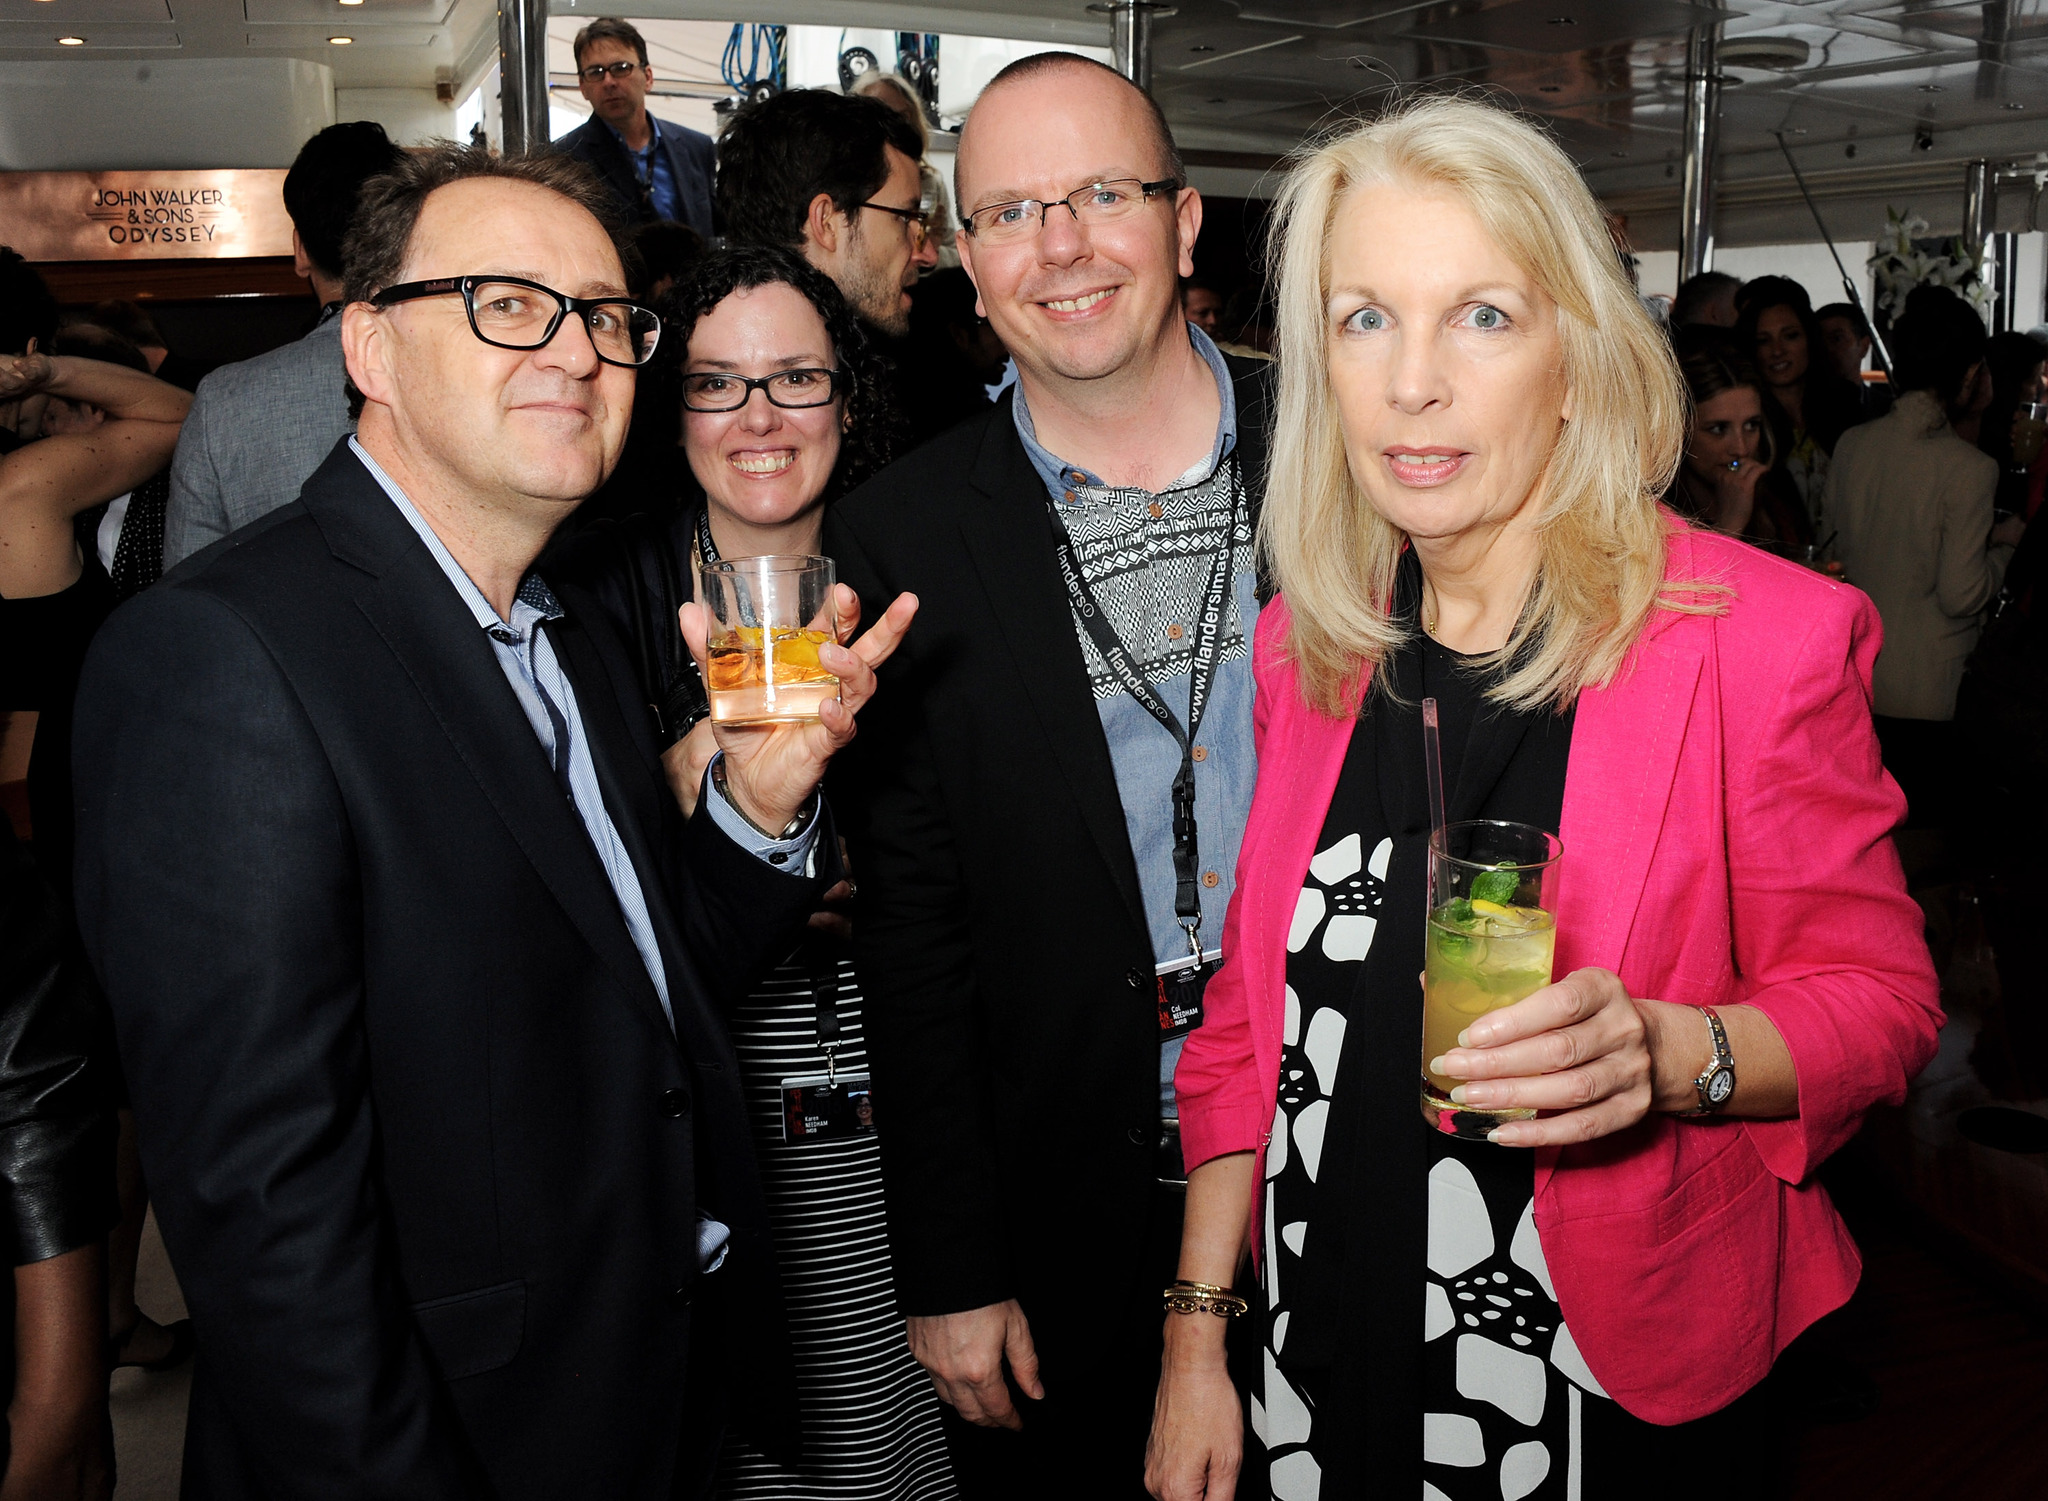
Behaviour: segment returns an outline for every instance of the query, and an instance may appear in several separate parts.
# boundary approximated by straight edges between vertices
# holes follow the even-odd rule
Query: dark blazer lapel
[[[627,153],[602,120],[593,115],[582,128],[586,132],[591,151],[604,176],[616,192],[622,195],[628,205],[638,203],[639,183]]]
[[[404,668],[481,790],[574,924],[630,996],[667,1033],[668,1027],[649,977],[627,933],[614,893],[571,801],[565,797],[485,637],[434,560],[368,471],[343,447],[309,483],[301,498],[338,557],[367,575],[353,592],[358,607]]]
[[[962,515],[962,535],[988,599],[990,628],[1004,640],[1078,805],[1136,924],[1150,933],[1106,737],[1091,693],[1070,607],[1053,554],[1045,490],[1019,440],[1007,405],[999,402],[969,480],[990,502]]]
[[[710,202],[712,190],[691,154],[685,149],[687,138],[682,134],[683,128],[660,120],[649,112],[649,119],[658,136],[667,155],[678,191],[679,204],[686,222],[708,236],[712,230],[708,223],[698,223],[691,211],[696,204]]]

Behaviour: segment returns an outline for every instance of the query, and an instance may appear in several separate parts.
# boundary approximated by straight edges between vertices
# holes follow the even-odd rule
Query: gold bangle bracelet
[[[1249,1301],[1215,1285],[1181,1281],[1171,1285],[1163,1291],[1163,1306],[1168,1313],[1193,1314],[1205,1312],[1224,1318],[1238,1318],[1249,1312]]]

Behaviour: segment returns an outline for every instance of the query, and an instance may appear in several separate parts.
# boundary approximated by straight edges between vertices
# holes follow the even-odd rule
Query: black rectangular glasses
[[[730,412],[745,406],[755,389],[761,389],[772,405],[788,409],[800,409],[828,405],[838,393],[843,379],[840,371],[818,368],[796,368],[756,378],[718,371],[689,373],[682,378],[683,404],[689,410],[701,412]]]
[[[599,360],[628,368],[644,365],[652,358],[661,332],[661,320],[653,310],[629,300],[617,298],[573,298],[533,281],[508,276],[463,276],[397,284],[383,289],[370,299],[373,306],[384,308],[401,302],[443,295],[461,295],[473,334],[484,343],[507,349],[532,350],[548,345],[566,316],[575,315],[583,321]]]

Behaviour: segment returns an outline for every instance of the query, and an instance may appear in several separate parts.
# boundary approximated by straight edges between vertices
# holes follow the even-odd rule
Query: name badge
[[[1163,1041],[1184,1037],[1201,1025],[1204,1018],[1203,997],[1207,982],[1221,964],[1220,950],[1211,950],[1198,957],[1192,954],[1155,966],[1159,1029]]]
[[[783,1078],[780,1085],[782,1100],[782,1138],[785,1143],[845,1139],[875,1134],[875,1124],[869,1074],[848,1073]]]

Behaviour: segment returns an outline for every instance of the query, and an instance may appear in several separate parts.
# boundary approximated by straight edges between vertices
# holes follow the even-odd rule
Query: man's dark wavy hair
[[[811,203],[820,192],[828,195],[838,212],[857,220],[860,205],[881,190],[889,176],[886,148],[892,146],[915,162],[924,146],[914,126],[876,98],[846,96],[824,89],[796,89],[746,106],[735,113],[717,144],[716,207],[730,241],[800,248]]]
[[[846,424],[839,453],[825,496],[835,500],[883,468],[903,446],[904,424],[895,403],[886,365],[834,282],[797,253],[772,246],[735,245],[712,252],[658,304],[665,326],[654,369],[641,375],[661,382],[660,409],[681,416],[681,379],[689,340],[698,321],[738,291],[774,284],[790,285],[811,303],[824,323],[841,376]]]

